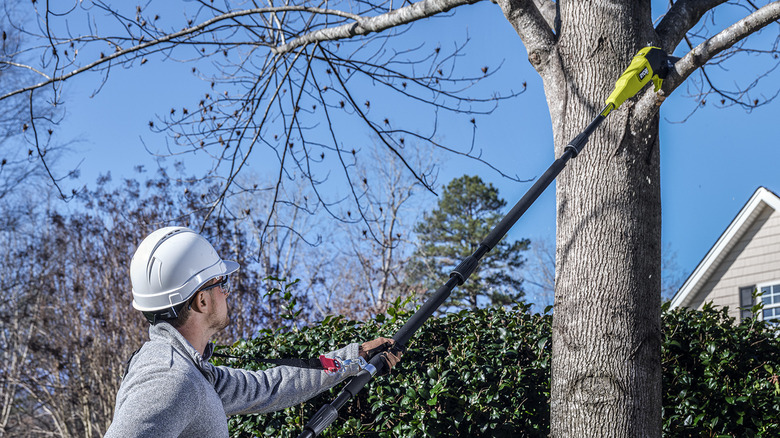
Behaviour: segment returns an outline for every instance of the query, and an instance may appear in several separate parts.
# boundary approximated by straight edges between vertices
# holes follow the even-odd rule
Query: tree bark
[[[591,138],[583,153],[570,164],[557,180],[557,250],[551,398],[551,437],[661,437],[660,296],[661,225],[660,196],[660,172],[657,113],[641,123],[629,124],[635,100],[630,100],[612,114]],[[598,114],[617,79],[638,49],[655,42],[649,1],[625,2],[595,2],[560,3],[561,29],[549,65],[555,67],[543,73],[554,130],[556,155]]]

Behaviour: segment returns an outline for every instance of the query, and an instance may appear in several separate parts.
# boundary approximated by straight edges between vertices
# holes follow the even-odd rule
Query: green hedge
[[[682,310],[667,311],[663,313],[664,339],[662,354],[664,399],[664,436],[683,437],[780,437],[780,387],[777,375],[780,371],[780,346],[776,328],[762,321],[748,319],[739,324],[729,317],[727,308],[714,308],[708,303],[701,312]]]
[[[354,399],[343,408],[339,419],[320,436],[327,437],[363,436],[368,437],[544,437],[549,433],[549,401],[551,314],[531,314],[527,306],[519,304],[512,308],[465,311],[429,320],[413,339],[403,361],[389,377],[377,377]],[[664,436],[683,437],[718,436],[780,436],[780,390],[776,375],[780,366],[780,345],[773,329],[762,322],[750,320],[738,325],[728,318],[726,309],[708,307],[701,312],[682,310],[664,311],[663,377],[664,393]],[[333,350],[350,342],[394,334],[411,314],[399,309],[400,304],[374,321],[361,323],[338,317],[328,317],[318,326],[288,331],[263,331],[255,340],[238,342],[230,350],[233,354],[284,357],[314,357],[321,352]],[[306,421],[324,404],[332,401],[340,386],[302,405],[272,414],[233,417],[229,420],[232,437],[272,436],[297,437]],[[246,362],[247,369],[257,366]]]

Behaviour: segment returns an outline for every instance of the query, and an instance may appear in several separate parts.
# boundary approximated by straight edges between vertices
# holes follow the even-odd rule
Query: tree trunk
[[[661,437],[660,292],[661,227],[658,117],[648,120],[632,120],[633,99],[615,111],[590,139],[580,156],[570,162],[557,181],[557,249],[551,397],[551,437]],[[594,1],[590,2],[560,2],[561,27],[555,49],[543,74],[554,129],[556,156],[601,110],[617,79],[638,49],[654,42],[649,1],[619,2]]]

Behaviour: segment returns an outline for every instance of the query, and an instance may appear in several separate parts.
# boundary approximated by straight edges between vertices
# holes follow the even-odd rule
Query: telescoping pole
[[[458,267],[450,274],[449,280],[436,291],[410,318],[393,337],[397,346],[403,348],[414,334],[448,298],[455,287],[463,284],[474,271],[482,257],[492,249],[559,174],[569,159],[576,156],[587,141],[587,136],[577,136],[580,144],[576,146],[569,144],[561,157],[556,160],[523,197],[481,243],[475,252],[462,261]],[[322,407],[306,425],[299,438],[315,437],[338,418],[338,410],[367,384],[374,375],[364,369],[347,384],[333,402]],[[377,372],[381,372],[384,365],[380,355],[376,355],[371,361]],[[590,133],[604,120],[605,116],[600,115],[588,126]]]
[[[413,335],[447,299],[455,287],[463,284],[474,271],[482,257],[488,252],[493,249],[525,212],[555,179],[570,159],[576,157],[583,149],[591,134],[605,119],[609,113],[629,98],[633,96],[652,78],[658,90],[661,80],[666,76],[667,62],[667,54],[655,47],[644,47],[634,58],[629,68],[625,71],[616,84],[615,90],[607,100],[607,104],[588,126],[567,145],[562,155],[556,160],[481,243],[475,252],[463,260],[450,275],[449,280],[436,291],[410,318],[393,337],[397,347],[403,349]],[[364,387],[377,372],[381,372],[385,365],[380,354],[372,358],[370,363],[373,367],[368,367],[352,378],[345,386],[333,402],[322,407],[305,426],[298,438],[308,438],[315,437],[338,418],[338,410]]]

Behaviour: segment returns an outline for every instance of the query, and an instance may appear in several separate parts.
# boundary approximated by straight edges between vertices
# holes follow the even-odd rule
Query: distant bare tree
[[[408,173],[391,158],[390,153],[377,149],[369,152],[366,160],[357,159],[355,174],[361,183],[360,190],[356,197],[363,207],[361,212],[353,214],[351,210],[339,214],[347,218],[341,227],[328,226],[327,213],[316,201],[315,196],[309,191],[302,190],[300,186],[283,184],[279,189],[254,190],[230,200],[229,208],[243,215],[244,226],[251,229],[255,254],[259,254],[257,263],[264,276],[301,281],[292,287],[309,323],[335,312],[360,319],[382,312],[390,301],[406,293],[409,288],[403,282],[403,265],[409,255],[408,246],[415,208],[411,207],[413,193],[424,189],[417,180],[409,178]],[[275,215],[269,216],[268,212],[273,204],[272,198],[279,195],[296,203],[277,202]],[[420,167],[435,160],[415,155],[411,162]],[[268,304],[273,307],[283,305],[278,300]],[[269,288],[277,284],[276,280],[269,280]],[[246,180],[241,179],[241,186],[248,186]]]
[[[111,418],[114,397],[123,368],[123,361],[140,341],[126,336],[140,328],[139,320],[127,317],[131,314],[125,310],[127,292],[126,265],[128,239],[120,234],[98,234],[94,223],[83,216],[70,222],[58,214],[31,208],[18,228],[4,231],[4,257],[13,257],[2,264],[4,289],[12,306],[2,312],[2,351],[7,368],[2,374],[3,404],[2,430],[11,436],[102,436]]]
[[[661,269],[662,273],[661,284],[662,282],[661,297],[662,301],[671,300],[675,294],[685,281],[688,275],[683,268],[679,265],[676,252],[673,248],[671,244],[667,244],[663,249]]]
[[[336,239],[337,244],[328,246],[330,253],[338,255],[331,271],[332,278],[324,283],[326,301],[318,307],[323,314],[331,313],[325,309],[337,310],[358,319],[362,319],[384,312],[393,300],[407,297],[414,289],[406,280],[404,268],[412,254],[413,244],[411,235],[417,218],[415,212],[420,210],[419,201],[412,200],[414,194],[425,189],[417,180],[410,178],[404,168],[391,158],[389,151],[374,149],[366,163],[359,164],[357,173],[361,186],[361,199],[366,206],[359,221],[370,224],[362,227],[342,226],[342,238]],[[409,161],[429,174],[437,161],[435,157],[425,157],[419,153]],[[324,257],[332,259],[332,254]],[[347,218],[353,215],[347,212]]]
[[[46,266],[39,260],[46,260],[42,256],[40,246],[35,244],[36,240],[35,230],[39,224],[35,220],[35,214],[19,216],[19,222],[30,225],[13,229],[5,227],[0,231],[0,242],[3,246],[1,272],[4,306],[0,307],[0,359],[4,363],[0,370],[0,436],[20,436],[23,430],[34,430],[44,424],[50,424],[45,411],[41,409],[35,409],[36,405],[33,395],[29,393],[25,377],[29,370],[30,358],[35,354],[33,341],[38,335],[45,298],[44,291],[47,286],[40,281],[40,273],[46,271]],[[38,263],[22,262],[25,260],[34,260]]]
[[[524,282],[529,285],[527,294],[529,302],[534,304],[542,310],[547,307],[553,305],[554,300],[555,282],[555,246],[554,241],[543,238],[533,238],[531,242],[524,273]]]

